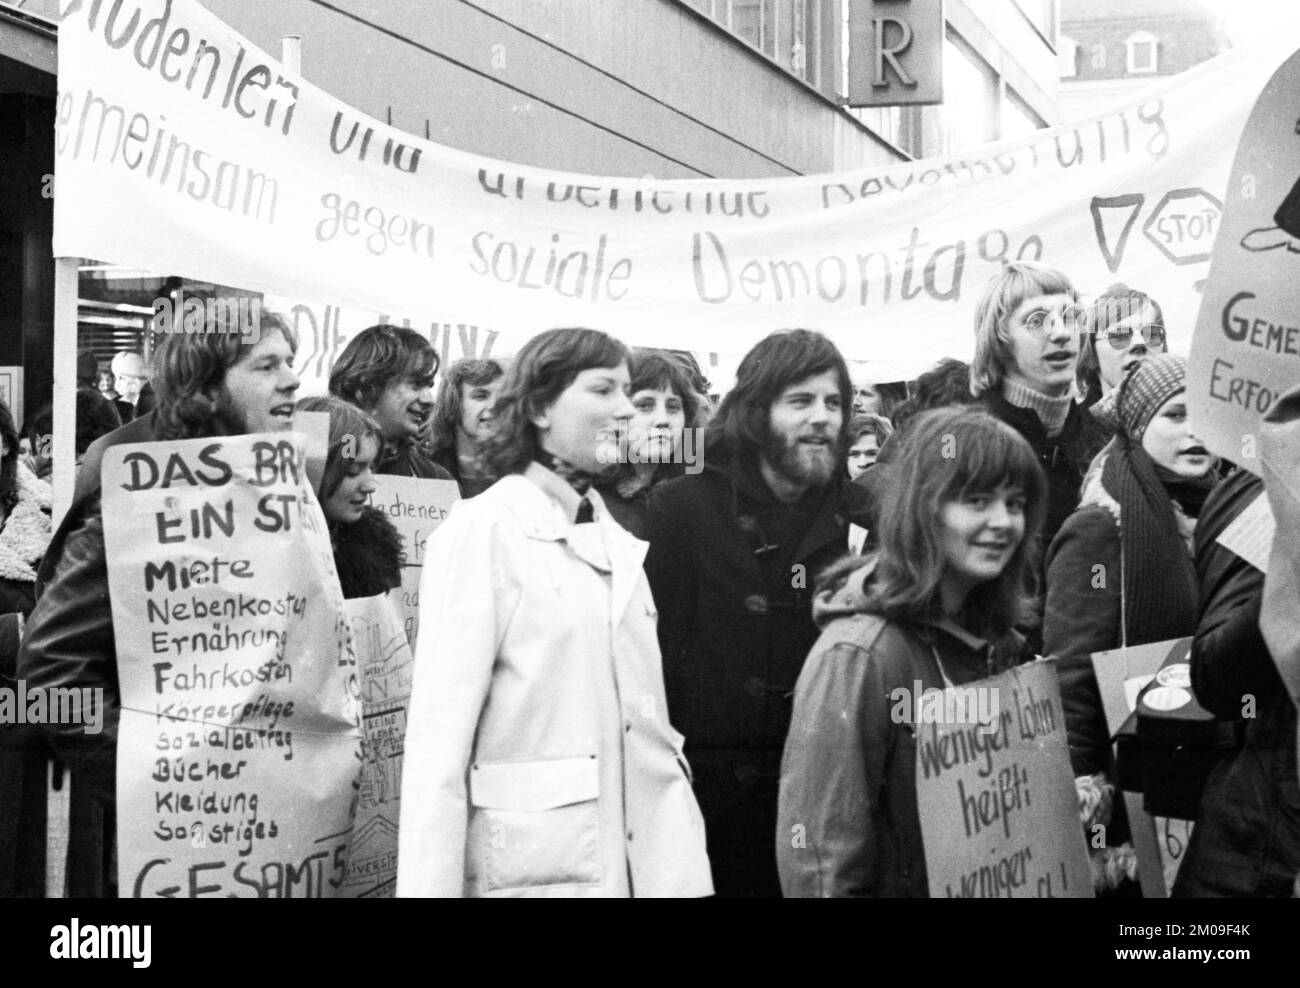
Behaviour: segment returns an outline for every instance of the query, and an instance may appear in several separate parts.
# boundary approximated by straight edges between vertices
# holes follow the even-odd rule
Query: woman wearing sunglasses
[[[1167,352],[1167,340],[1161,306],[1145,292],[1116,283],[1094,301],[1088,312],[1087,331],[1082,339],[1078,367],[1078,387],[1081,403],[1109,424],[1111,407],[1117,386],[1131,368],[1146,357]]]

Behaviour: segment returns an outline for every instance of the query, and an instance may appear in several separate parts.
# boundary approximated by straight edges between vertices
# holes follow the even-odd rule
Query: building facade
[[[1061,112],[1068,121],[1081,120],[1107,111],[1111,106],[1141,91],[1155,80],[1183,72],[1232,47],[1220,18],[1197,0],[1062,0],[1059,58]]]

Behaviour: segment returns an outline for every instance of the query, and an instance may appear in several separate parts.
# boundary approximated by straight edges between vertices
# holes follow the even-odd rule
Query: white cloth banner
[[[88,257],[299,299],[423,321],[480,326],[507,351],[539,329],[557,325],[596,325],[637,344],[739,353],[773,329],[798,325],[823,330],[879,381],[913,376],[944,355],[970,357],[973,306],[983,285],[1007,258],[1040,258],[1067,271],[1082,290],[1097,293],[1119,280],[1152,293],[1164,307],[1175,351],[1188,348],[1234,149],[1249,107],[1278,60],[1236,50],[1154,87],[1140,99],[1092,120],[958,155],[842,174],[761,180],[663,181],[578,175],[509,164],[426,142],[360,114],[286,70],[192,0],[72,0],[60,30],[56,165],[55,255]]]

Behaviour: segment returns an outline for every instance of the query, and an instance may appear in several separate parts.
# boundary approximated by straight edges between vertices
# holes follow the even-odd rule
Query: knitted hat
[[[1140,361],[1119,386],[1116,402],[1116,413],[1120,424],[1128,436],[1135,441],[1139,441],[1156,412],[1175,395],[1185,390],[1187,364],[1183,358],[1170,354],[1159,354]]]

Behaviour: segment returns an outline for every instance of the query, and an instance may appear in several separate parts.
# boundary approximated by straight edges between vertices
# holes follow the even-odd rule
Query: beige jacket
[[[593,490],[594,524],[572,525],[578,497],[562,479],[534,463],[524,474],[507,476],[474,499],[458,502],[427,543],[420,597],[420,625],[404,754],[397,891],[400,896],[702,896],[712,892],[702,821],[681,751],[682,739],[668,723],[653,601],[641,566],[647,546],[617,525]]]

